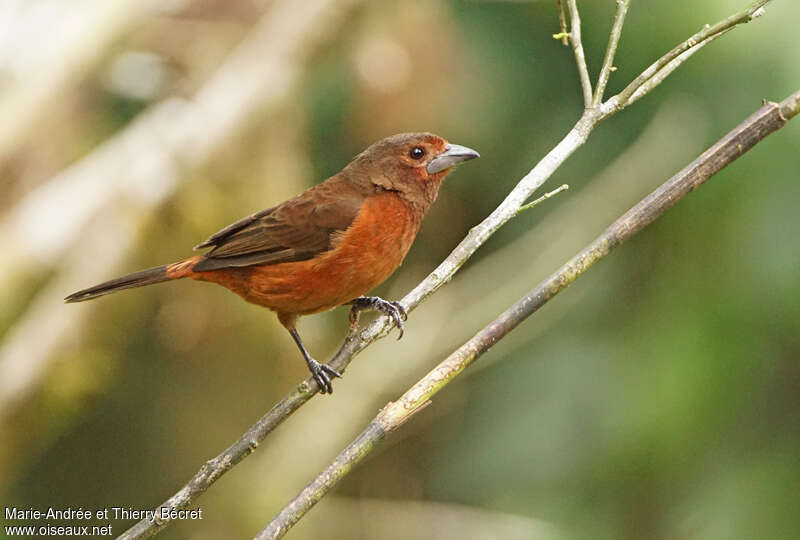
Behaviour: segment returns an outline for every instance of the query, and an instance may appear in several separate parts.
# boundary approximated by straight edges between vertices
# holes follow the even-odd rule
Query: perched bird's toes
[[[332,394],[333,390],[331,377],[341,378],[341,374],[330,366],[313,361],[315,362],[313,364],[309,364],[309,368],[314,378],[318,385],[320,393]]]
[[[408,314],[406,310],[403,305],[399,302],[395,301],[391,301],[393,302],[390,302],[400,313],[404,321],[408,319]]]
[[[398,301],[388,301],[378,297],[367,296],[357,298],[349,302],[352,307],[350,314],[351,329],[354,329],[358,323],[359,315],[360,311],[368,309],[376,310],[391,318],[394,324],[399,330],[399,334],[398,339],[402,338],[405,329],[403,322],[408,316],[406,309]]]
[[[341,378],[342,376],[339,372],[330,366],[326,364],[321,364],[320,366],[323,371],[332,376],[337,378]]]
[[[324,394],[328,393],[332,393],[333,389],[332,387],[332,383],[329,376],[325,372],[320,370],[320,371],[314,373],[313,376],[318,385],[320,393]]]
[[[405,329],[403,320],[407,320],[407,313],[404,307],[399,302],[393,301],[386,301],[382,300],[377,306],[377,309],[391,318],[394,324],[399,330],[398,340],[403,337]]]
[[[399,340],[403,337],[405,329],[403,320],[403,316],[399,310],[395,310],[388,314],[392,319],[394,323],[394,325],[398,328],[399,332],[397,339]]]

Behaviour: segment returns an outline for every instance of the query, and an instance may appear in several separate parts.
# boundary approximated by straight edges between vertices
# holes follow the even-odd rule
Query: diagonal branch
[[[360,435],[321,473],[298,494],[255,538],[259,540],[280,538],[308,511],[387,436],[430,403],[430,399],[496,343],[596,263],[658,218],[680,200],[768,136],[784,126],[789,120],[800,112],[800,90],[780,103],[766,103],[743,122],[677,174],[668,180],[618,219],[590,244],[549,277],[543,281],[455,351],[412,387],[399,399],[383,408]]]
[[[581,38],[581,22],[578,9],[576,4],[576,0],[566,0],[570,19],[570,31],[569,36],[574,53],[578,69],[583,95],[585,108],[592,107],[592,88]]]
[[[474,227],[438,267],[400,301],[409,312],[451,279],[462,265],[502,226],[516,216],[534,192],[546,182],[569,156],[584,144],[597,124],[625,107],[629,103],[619,102],[619,95],[610,99],[597,108],[587,108],[574,126],[553,149],[544,156],[519,182],[499,206],[479,224]],[[186,508],[213,483],[239,462],[252,453],[271,431],[314,396],[318,389],[315,381],[310,377],[292,390],[232,445],[216,457],[206,462],[190,481],[158,508],[179,509]],[[359,331],[350,332],[337,352],[328,364],[338,371],[343,372],[355,356],[375,341],[388,335],[393,326],[388,317],[381,316]],[[145,519],[127,531],[121,538],[148,538],[163,530],[171,521],[151,523]],[[677,55],[668,60],[660,59],[655,63],[664,67]],[[566,0],[568,5],[577,13],[574,0]],[[741,20],[727,25],[726,30],[746,21]],[[573,30],[579,26],[579,18],[576,25],[570,9]],[[760,0],[759,8],[771,0]],[[747,20],[757,16],[753,11]],[[738,19],[739,14],[725,20]],[[577,43],[581,44],[579,29]],[[579,56],[583,57],[582,45]]]
[[[621,108],[631,103],[630,99],[634,93],[647,83],[671,62],[686,52],[701,45],[705,45],[707,41],[714,39],[720,35],[737,26],[751,21],[764,14],[764,7],[772,0],[758,0],[747,8],[713,25],[706,25],[698,32],[675,47],[648,67],[627,86],[622,92],[610,99],[607,103],[612,102],[614,107]],[[657,84],[651,85],[650,89],[654,88]]]
[[[592,102],[593,107],[599,106],[602,101],[609,78],[611,73],[614,69],[613,64],[624,21],[631,0],[617,0],[617,9],[613,25],[609,36],[609,40],[605,56]]]
[[[729,28],[719,33],[709,37],[697,45],[685,51],[666,64],[640,86],[636,90],[627,100],[626,105],[630,105],[645,96],[666,79],[672,72],[707,45],[733,29]]]

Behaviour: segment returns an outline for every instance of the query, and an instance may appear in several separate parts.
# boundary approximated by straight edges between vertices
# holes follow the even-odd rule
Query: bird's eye
[[[415,146],[410,150],[408,155],[413,159],[418,160],[424,157],[425,155],[425,150],[419,146]]]

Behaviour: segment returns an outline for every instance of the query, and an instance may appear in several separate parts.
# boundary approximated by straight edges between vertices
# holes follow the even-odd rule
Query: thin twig
[[[781,128],[800,111],[800,90],[781,103],[767,103],[681,171],[667,181],[618,219],[590,244],[549,277],[543,281],[455,351],[411,388],[398,400],[390,403],[371,421],[363,432],[321,473],[278,513],[255,538],[259,540],[280,538],[309,510],[389,434],[407,421],[436,394],[496,343],[596,263],[659,217],[680,200],[769,135]]]
[[[570,39],[574,53],[579,74],[584,101],[584,107],[589,108],[592,104],[592,88],[581,37],[581,20],[575,0],[566,0],[570,18]]]
[[[635,92],[657,74],[664,67],[686,51],[695,47],[738,25],[746,23],[764,14],[764,7],[772,0],[758,0],[749,7],[713,25],[706,25],[698,32],[674,48],[648,67],[638,76],[621,92],[608,101],[616,107],[623,107],[629,104],[629,100]]]
[[[535,200],[520,207],[518,211],[517,210],[517,215],[523,212],[531,209],[543,202],[569,189],[569,185],[563,184],[558,188],[543,195]]]
[[[631,0],[617,0],[617,9],[613,25],[611,30],[603,64],[598,79],[597,85],[592,102],[592,107],[597,107],[602,101],[609,78],[611,73],[614,69],[613,64],[626,14]]]
[[[665,65],[651,77],[640,86],[636,90],[626,102],[626,107],[637,101],[649,93],[660,84],[676,69],[704,47],[734,28],[729,28],[708,38],[696,46],[685,51]]]
[[[547,181],[566,159],[585,143],[589,135],[598,123],[625,107],[610,103],[612,98],[596,109],[586,109],[581,117],[563,139],[522,178],[499,206],[479,224],[474,227],[440,265],[400,301],[408,312],[450,280],[464,263],[502,226],[517,215],[518,211],[538,188]],[[229,470],[232,466],[251,454],[261,441],[277,426],[312,397],[318,390],[315,380],[309,378],[295,388],[252,426],[242,437],[222,453],[209,461],[172,497],[159,507],[174,509],[186,508],[215,481]],[[393,326],[388,316],[381,316],[365,327],[347,335],[343,344],[328,364],[338,371],[343,372],[355,356],[375,341],[389,334]],[[149,529],[148,522],[142,521],[133,527],[140,529]],[[162,530],[164,526],[157,526],[146,538]],[[123,538],[139,538],[145,536],[131,535]]]
[[[556,0],[557,10],[559,15],[560,33],[553,36],[555,38],[560,40],[564,46],[569,46],[569,41],[568,39],[569,35],[567,29],[566,21],[566,17],[561,0]]]

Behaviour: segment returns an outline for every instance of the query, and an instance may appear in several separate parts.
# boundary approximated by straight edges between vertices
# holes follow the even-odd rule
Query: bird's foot
[[[319,388],[320,393],[325,394],[332,394],[333,390],[331,377],[341,378],[341,374],[327,364],[322,364],[311,358],[307,358],[308,367]]]
[[[364,310],[377,310],[390,317],[394,324],[399,330],[398,340],[403,336],[405,328],[403,322],[408,317],[406,309],[398,302],[385,300],[378,297],[370,296],[366,296],[357,298],[349,302],[352,307],[350,313],[350,321],[351,331],[357,327],[359,322],[360,312]]]

